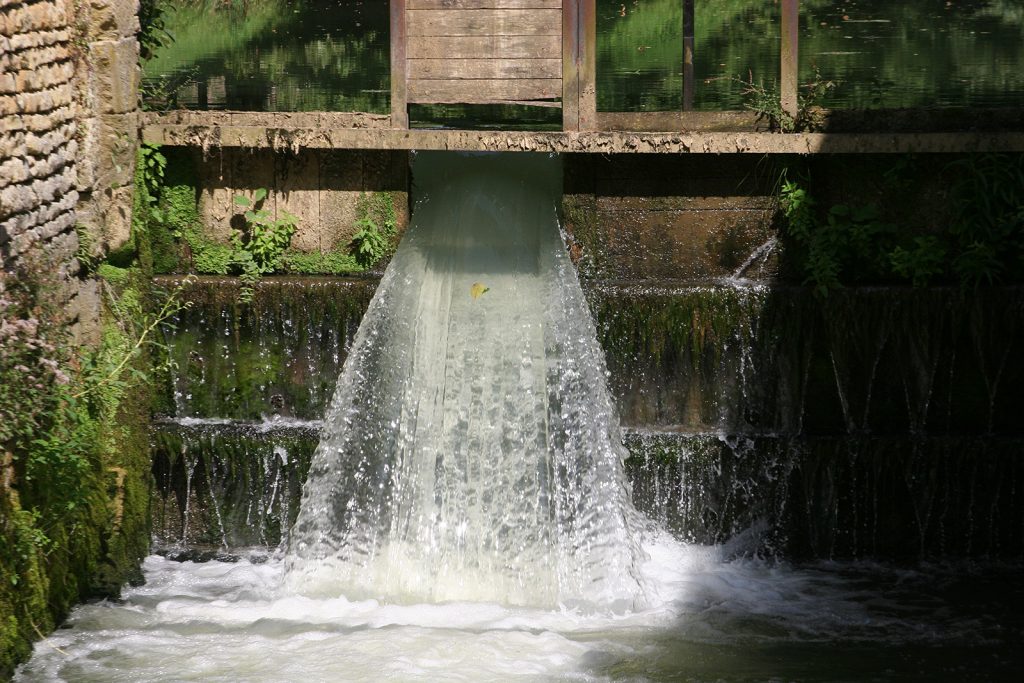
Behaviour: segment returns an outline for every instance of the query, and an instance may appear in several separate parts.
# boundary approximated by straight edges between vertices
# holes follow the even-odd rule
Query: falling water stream
[[[18,681],[690,680],[992,680],[1013,671],[1021,630],[1020,585],[1005,593],[1015,568],[981,574],[971,567],[892,568],[866,564],[790,565],[749,556],[745,534],[717,547],[680,543],[635,512],[623,469],[622,439],[592,321],[558,229],[559,160],[540,155],[470,156],[419,154],[414,164],[417,198],[411,226],[370,304],[340,377],[309,472],[298,519],[285,548],[241,550],[219,562],[177,562],[154,556],[145,560],[146,585],[125,590],[123,601],[82,605],[17,674]]]
[[[288,585],[300,592],[327,595],[385,596],[400,601],[481,600],[542,607],[586,603],[596,607],[632,608],[643,601],[634,528],[638,526],[623,471],[624,449],[606,383],[603,358],[582,292],[558,231],[556,204],[560,176],[557,158],[468,156],[453,165],[442,155],[429,155],[416,164],[424,198],[414,208],[414,224],[391,263],[366,314],[339,382],[311,468],[290,548]]]

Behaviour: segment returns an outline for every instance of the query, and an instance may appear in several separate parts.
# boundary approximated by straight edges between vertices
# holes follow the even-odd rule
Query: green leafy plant
[[[352,252],[358,264],[365,268],[370,268],[391,251],[397,231],[397,220],[393,200],[390,194],[381,192],[361,196],[357,205],[358,218],[354,224],[357,229],[352,238],[351,246]]]
[[[215,242],[205,234],[197,203],[197,174],[189,155],[177,149],[163,150],[156,150],[167,158],[166,165],[147,166],[139,164],[136,183],[144,189],[135,195],[144,198],[135,215],[146,225],[140,229],[148,236],[154,272],[169,273],[190,270],[196,273],[239,276],[243,281],[242,299],[249,300],[260,277],[271,272],[307,274],[341,274],[365,271],[393,248],[397,230],[393,201],[390,193],[363,193],[357,203],[358,239],[340,245],[328,252],[304,253],[290,247],[290,240],[298,224],[298,219],[286,213],[275,221],[264,205],[268,198],[267,190],[261,189],[231,201],[244,212],[233,217],[234,233],[227,243]],[[162,171],[160,186],[155,182]]]
[[[826,296],[830,290],[840,286],[844,280],[877,277],[884,278],[892,273],[891,249],[893,236],[897,233],[895,225],[882,220],[877,206],[873,204],[853,207],[845,204],[837,204],[830,207],[822,219],[817,203],[803,182],[784,179],[780,188],[780,209],[785,222],[785,233],[801,267],[805,284],[811,285],[819,296]]]
[[[788,228],[790,235],[799,240],[808,240],[814,227],[814,213],[815,201],[806,188],[796,181],[784,179],[780,189],[780,204],[783,214],[788,222]]]
[[[943,167],[942,175],[949,180],[948,196],[952,213],[947,222],[938,222],[949,215],[939,211],[922,223],[896,205],[900,196],[919,194],[921,176],[932,172],[909,158],[896,159],[879,177],[880,196],[901,227],[884,219],[878,204],[820,206],[812,194],[810,176],[793,180],[783,175],[779,188],[779,205],[789,259],[805,282],[824,295],[832,288],[851,283],[907,282],[915,287],[950,282],[966,288],[1024,279],[1024,156],[1004,154],[967,155]]]
[[[149,379],[138,370],[136,362],[147,348],[158,350],[161,357],[166,355],[159,329],[181,311],[189,307],[191,302],[183,300],[182,291],[191,282],[188,277],[172,291],[163,295],[159,308],[151,309],[131,280],[139,275],[129,270],[105,265],[99,269],[103,291],[115,322],[108,327],[99,350],[83,359],[81,386],[69,397],[74,400],[89,399],[97,402],[110,412],[115,410],[131,381],[145,382]]]
[[[742,87],[741,93],[745,100],[744,107],[758,114],[757,121],[767,121],[770,131],[791,132],[813,131],[821,125],[821,116],[817,104],[831,91],[840,85],[835,81],[824,79],[815,66],[813,79],[799,87],[797,112],[795,116],[782,108],[781,95],[777,82],[766,87],[763,81],[755,82],[750,72],[746,81],[738,79]]]
[[[164,219],[157,205],[167,166],[167,158],[160,150],[159,145],[144,143],[139,148],[136,162],[139,166],[140,186],[135,189],[142,193],[143,204],[147,210],[146,217],[160,221]]]
[[[957,251],[953,261],[953,268],[965,286],[988,284],[1024,275],[1024,156],[1008,154],[981,154],[966,157],[948,165],[946,171],[955,177],[951,193],[956,211],[950,228]]]
[[[139,54],[140,62],[151,59],[159,48],[164,47],[172,43],[174,39],[172,34],[167,30],[167,15],[169,11],[173,11],[174,7],[168,0],[140,0],[138,7],[139,30],[137,35],[140,49]]]
[[[890,255],[891,264],[894,272],[910,281],[915,286],[924,286],[947,271],[948,251],[946,245],[935,235],[916,236],[912,246],[905,247],[901,245],[896,247]]]
[[[319,275],[326,274],[337,275],[362,271],[362,267],[353,254],[334,251],[325,253],[317,252],[309,253],[293,251],[288,251],[281,257],[281,264],[286,272],[296,274]]]
[[[356,221],[356,225],[359,229],[354,234],[352,240],[354,254],[358,263],[365,267],[370,267],[382,257],[388,248],[388,239],[373,221],[368,218],[363,218]]]
[[[31,516],[34,545],[46,552],[55,536],[88,502],[103,454],[116,437],[117,415],[130,388],[149,384],[155,353],[143,354],[163,344],[157,329],[188,304],[181,301],[181,287],[164,296],[158,308],[151,308],[151,291],[142,289],[145,278],[137,271],[102,264],[96,269],[107,310],[100,345],[81,349],[70,340],[62,311],[52,303],[57,284],[45,262],[0,277],[0,377],[0,454],[9,453],[20,474],[20,492]]]
[[[236,230],[232,233],[232,244],[250,254],[260,273],[271,273],[277,266],[279,257],[288,248],[292,236],[297,228],[298,218],[288,212],[280,211],[280,217],[273,218],[270,211],[262,207],[267,195],[267,189],[261,188],[256,190],[252,199],[237,194],[233,200],[234,204],[245,209],[244,214],[246,228],[244,232]]]
[[[144,144],[139,147],[136,156],[136,167],[134,177],[134,188],[130,238],[128,253],[134,255],[140,244],[148,241],[152,226],[162,226],[166,218],[159,205],[160,194],[164,179],[167,164],[167,160],[158,145]]]
[[[278,218],[273,218],[270,211],[263,206],[268,194],[266,188],[258,188],[251,199],[237,194],[233,199],[234,204],[244,209],[245,230],[232,230],[231,242],[235,249],[233,256],[233,264],[239,268],[242,285],[240,299],[245,302],[251,301],[255,287],[262,275],[271,273],[278,269],[281,257],[290,244],[291,238],[297,228],[298,218],[283,210]]]

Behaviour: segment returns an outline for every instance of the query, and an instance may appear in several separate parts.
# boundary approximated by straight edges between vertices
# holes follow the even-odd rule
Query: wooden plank
[[[390,0],[390,17],[391,113],[392,126],[396,128],[409,128],[407,101],[407,60],[406,53],[407,41],[406,0]]]
[[[675,111],[663,112],[597,112],[597,131],[644,131],[731,132],[755,131],[757,124],[757,113],[749,111],[711,111],[707,112],[693,111],[681,112]]]
[[[529,10],[502,10],[412,10],[406,11],[408,36],[482,36],[505,35],[561,35],[561,11],[549,9]]]
[[[528,79],[506,80],[487,79],[469,80],[456,80],[410,79],[408,83],[408,97],[410,102],[421,103],[475,103],[505,101],[522,101],[560,98],[562,93],[561,79]]]
[[[692,110],[694,105],[695,85],[694,51],[695,45],[695,31],[694,0],[684,0],[683,13],[683,111]]]
[[[561,9],[563,0],[407,0],[407,9],[538,9]]]
[[[560,59],[562,54],[561,36],[537,36],[435,37],[409,36],[407,58],[412,59],[449,59],[468,58],[491,59],[506,58],[510,59],[519,58]]]
[[[413,79],[505,79],[528,78],[560,78],[562,69],[561,61],[557,59],[408,59],[408,78]]]
[[[579,131],[579,36],[579,9],[578,0],[564,0],[562,32],[562,89],[563,131]]]
[[[580,123],[578,128],[582,131],[596,129],[596,41],[596,0],[579,0],[580,44],[579,71],[579,117]]]
[[[799,0],[782,0],[781,35],[781,56],[780,103],[783,111],[794,117],[798,114],[799,103],[798,96],[798,47],[799,25]]]
[[[879,134],[710,132],[701,133],[589,132],[568,134],[560,132],[412,129],[272,129],[267,127],[178,125],[161,124],[159,118],[151,119],[142,132],[142,142],[172,146],[224,148],[279,148],[279,136],[286,138],[287,146],[297,144],[302,148],[344,149],[443,150],[585,153],[604,154],[716,154],[739,153],[756,154],[861,153],[880,154],[936,153],[1024,152],[1024,132],[894,133]],[[269,185],[248,179],[249,187]]]
[[[1024,118],[1020,108],[1005,107],[993,108],[961,108],[923,109],[833,110],[816,108],[815,115],[820,118],[823,133],[862,133],[881,134],[942,133],[954,136],[965,130],[981,133],[1003,133],[1024,131]],[[204,130],[238,128],[284,129],[297,131],[310,130],[359,129],[367,131],[390,128],[390,115],[354,112],[278,112],[177,110],[169,112],[140,112],[140,125],[144,127],[153,125],[191,127]],[[738,126],[737,131],[754,132],[767,129],[765,122],[756,123],[757,113],[748,110],[726,111],[672,112],[598,112],[599,130],[641,131],[654,129],[647,126],[637,129],[622,124],[632,118],[638,121],[665,116],[675,117],[689,131],[725,130],[725,126]],[[673,122],[668,130],[679,132],[680,126]]]

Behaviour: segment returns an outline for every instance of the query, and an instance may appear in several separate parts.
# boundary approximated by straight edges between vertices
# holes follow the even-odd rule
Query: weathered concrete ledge
[[[336,113],[178,112],[148,115],[143,122],[144,142],[175,146],[288,150],[331,149],[508,151],[575,153],[718,154],[741,153],[759,154],[872,153],[955,153],[1024,151],[1024,131],[994,131],[883,133],[778,133],[747,131],[678,131],[672,132],[594,131],[583,132],[420,129],[392,129],[387,115]]]

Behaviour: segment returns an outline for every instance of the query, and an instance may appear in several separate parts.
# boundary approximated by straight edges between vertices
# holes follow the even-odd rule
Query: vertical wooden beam
[[[596,107],[596,0],[579,0],[580,51],[579,64],[579,130],[595,130],[597,114]]]
[[[576,131],[580,130],[579,111],[580,100],[579,81],[579,0],[562,0],[562,96],[563,130],[568,131]]]
[[[694,10],[694,0],[683,0],[683,111],[693,110],[694,102],[695,75],[694,66],[695,25]]]
[[[798,112],[798,41],[799,19],[799,0],[782,0],[781,35],[781,71],[780,88],[781,106],[784,112],[796,118]]]
[[[390,45],[391,67],[391,128],[398,128],[407,129],[409,125],[407,102],[407,69],[406,52],[407,40],[406,17],[406,0],[389,0],[390,8]]]

